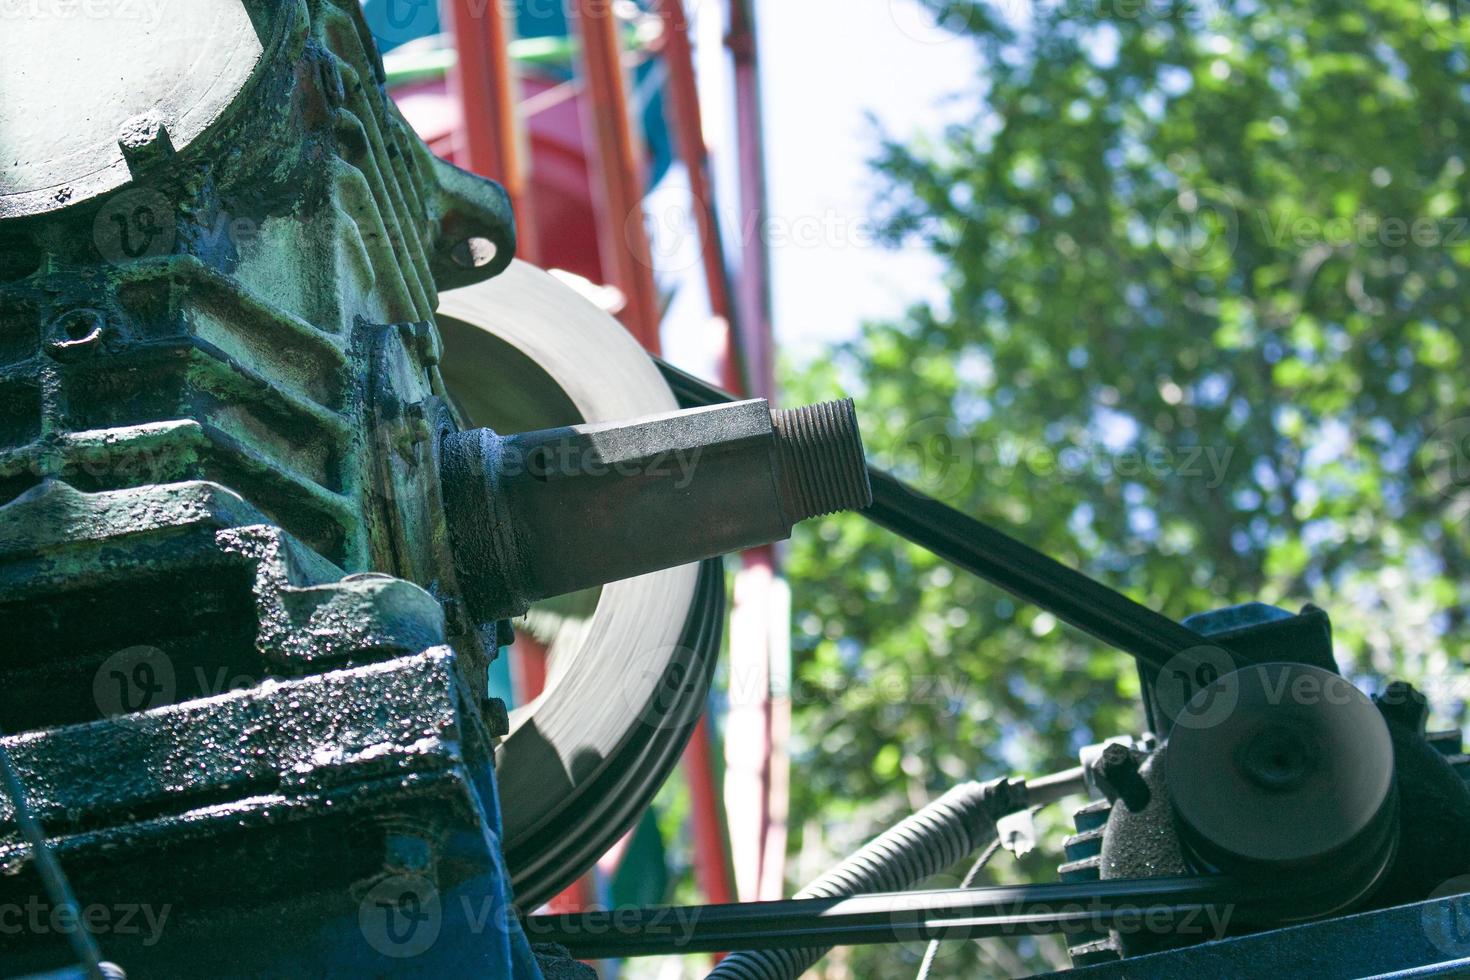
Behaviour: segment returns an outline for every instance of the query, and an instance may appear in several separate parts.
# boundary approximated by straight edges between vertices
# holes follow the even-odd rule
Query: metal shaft
[[[868,473],[874,503],[863,513],[874,522],[1103,641],[1157,668],[1179,656],[1188,662],[1191,649],[1207,643],[1199,634],[998,530],[912,488],[885,471],[869,465]],[[732,396],[662,362],[659,366],[682,404],[707,405],[728,401]]]
[[[468,587],[471,612],[482,622],[519,614],[533,601],[783,539],[798,521],[839,510],[864,507],[871,501],[855,414],[850,400],[775,411],[759,399],[674,412],[628,422],[571,426],[502,437],[485,428],[446,436],[442,453],[445,507],[460,580]]]

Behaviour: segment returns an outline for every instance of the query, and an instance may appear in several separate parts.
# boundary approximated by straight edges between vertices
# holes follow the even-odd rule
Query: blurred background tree
[[[1465,378],[1470,260],[1466,164],[1470,126],[1470,18],[1440,0],[1045,0],[1034,3],[934,4],[935,17],[971,38],[982,56],[969,121],[917,143],[886,141],[875,164],[885,183],[877,225],[889,240],[920,239],[947,263],[947,300],[865,328],[861,338],[786,376],[789,404],[853,393],[873,457],[932,493],[1175,617],[1255,599],[1297,610],[1310,600],[1332,614],[1339,662],[1368,691],[1402,675],[1426,688],[1442,723],[1462,723],[1465,693],[1450,666],[1464,663],[1470,553],[1470,393]],[[787,564],[797,605],[792,877],[804,878],[960,779],[1065,769],[1081,745],[1141,728],[1133,662],[851,516],[798,529]],[[1059,943],[1029,940],[1008,944],[949,943],[932,976],[1007,975],[1065,961]],[[898,977],[913,972],[920,946],[840,950],[820,968],[827,976]],[[1003,854],[990,873],[995,880],[1053,880],[1067,813],[1051,815],[1041,849],[1018,865]]]

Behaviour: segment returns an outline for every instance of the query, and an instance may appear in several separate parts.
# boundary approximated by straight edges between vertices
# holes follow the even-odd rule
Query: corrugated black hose
[[[1014,780],[999,780],[986,783],[968,782],[955,787],[935,801],[876,838],[846,860],[798,892],[796,898],[842,897],[870,892],[893,892],[909,889],[946,870],[996,837],[996,820],[1028,806],[1025,783]],[[707,980],[795,980],[829,951],[824,947],[734,952],[709,973]]]

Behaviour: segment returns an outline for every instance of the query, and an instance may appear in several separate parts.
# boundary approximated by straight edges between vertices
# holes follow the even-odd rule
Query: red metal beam
[[[659,326],[661,310],[652,272],[652,260],[642,209],[644,190],[640,158],[629,117],[617,22],[608,0],[576,0],[574,21],[580,37],[581,63],[587,95],[584,123],[592,132],[588,142],[595,155],[599,212],[599,238],[604,267],[612,271],[614,283],[627,299],[619,318],[649,352],[660,352]]]
[[[502,183],[510,197],[517,220],[517,255],[535,263],[537,255],[534,222],[530,209],[526,171],[519,150],[521,140],[516,111],[517,88],[508,53],[510,36],[498,0],[445,0],[456,43],[457,58],[448,80],[449,91],[460,105],[462,123],[455,135],[455,159],[462,167]]]
[[[711,903],[727,903],[737,901],[729,870],[724,826],[721,817],[723,806],[717,780],[708,717],[701,717],[685,751],[683,762],[690,793],[692,834],[696,874],[701,890]]]
[[[775,398],[773,339],[770,315],[769,260],[764,232],[767,216],[767,200],[756,36],[748,0],[731,0],[727,46],[733,55],[740,194],[742,253],[739,283],[741,347],[745,355],[750,386],[745,393],[751,397]]]
[[[749,0],[730,0],[726,44],[734,62],[734,75],[741,242],[736,349],[742,354],[746,396],[776,400],[766,227],[768,213],[756,35]],[[784,746],[790,730],[790,703],[787,698],[773,699],[769,688],[761,692],[758,708],[763,715],[765,761],[761,775],[763,812],[758,834],[759,860],[754,874],[756,889],[751,898],[762,899],[782,896],[790,764]],[[779,571],[774,548],[767,546],[742,553],[743,575],[753,585],[768,583]],[[768,633],[759,646],[745,651],[730,649],[731,665],[739,661],[770,679],[771,653]],[[769,593],[748,598],[769,614]]]
[[[723,360],[721,381],[726,390],[738,393],[746,391],[736,311],[731,301],[729,281],[711,176],[689,34],[689,24],[682,0],[658,0],[657,6],[662,22],[662,53],[668,72],[667,93],[676,148],[689,176],[692,216],[695,223],[711,312],[725,322],[727,333],[727,355]]]

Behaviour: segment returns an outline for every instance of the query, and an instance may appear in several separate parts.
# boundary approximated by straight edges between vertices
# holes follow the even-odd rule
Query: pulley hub
[[[1387,724],[1374,704],[1342,676],[1316,667],[1285,662],[1250,666],[1225,675],[1198,691],[1177,718],[1165,750],[1165,778],[1186,858],[1201,868],[1256,878],[1302,873],[1345,876],[1351,880],[1338,892],[1345,904],[1371,888],[1392,856],[1397,820],[1393,748]]]

